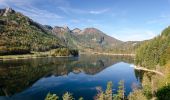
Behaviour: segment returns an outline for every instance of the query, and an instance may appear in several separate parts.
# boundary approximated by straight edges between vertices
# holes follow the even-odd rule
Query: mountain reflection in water
[[[72,58],[43,58],[19,60],[7,61],[0,62],[0,98],[13,99],[37,100],[38,99],[43,100],[48,92],[55,93],[60,96],[67,91],[73,93],[74,98],[78,98],[81,96],[87,99],[93,99],[94,95],[97,93],[96,88],[98,86],[102,86],[105,90],[107,81],[113,81],[115,91],[116,91],[119,80],[125,80],[126,94],[127,94],[132,90],[130,86],[134,83],[139,84],[139,82],[135,76],[134,68],[129,67],[133,62],[133,57],[125,56],[114,56],[92,55],[80,55],[80,57]]]

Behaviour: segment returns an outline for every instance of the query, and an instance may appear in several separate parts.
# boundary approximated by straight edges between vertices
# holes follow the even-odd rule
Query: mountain
[[[123,42],[107,35],[101,31],[95,28],[86,28],[83,30],[78,29],[80,28],[76,28],[72,30],[71,30],[66,26],[62,27],[56,26],[52,29],[53,36],[54,35],[61,39],[61,40],[67,47],[79,49],[79,50],[84,52],[85,51],[93,51],[97,52],[108,51],[114,48],[115,48]]]
[[[82,31],[81,29],[77,28],[76,28],[72,30],[73,33],[78,34]]]
[[[59,38],[64,45],[69,48],[75,49],[79,49],[78,48],[80,44],[78,43],[80,43],[79,40],[68,27],[69,26],[67,26],[62,27],[56,26],[51,30],[52,32],[52,34]]]
[[[45,26],[35,22],[31,19],[18,12],[17,12],[10,8],[6,8],[4,9],[0,9],[0,53],[1,55],[10,54],[22,54],[29,53],[32,51],[47,51],[54,48],[62,47],[62,44],[59,39],[50,33],[49,29]]]
[[[67,26],[63,26],[63,27],[58,26],[52,27],[48,25],[43,25],[34,21],[28,17],[18,12],[17,12],[10,8],[6,8],[4,9],[0,9],[0,39],[0,55],[13,54],[24,54],[34,52],[50,51],[49,50],[58,48],[62,47],[66,47],[70,49],[77,49],[82,52],[100,52],[121,53],[134,53],[134,49],[136,45],[135,45],[131,42],[124,42],[112,37],[107,35],[103,32],[98,29],[94,28],[86,28],[82,30],[78,28],[76,28],[72,30]],[[135,43],[138,44],[138,42]]]
[[[66,46],[70,48],[74,48],[78,49],[82,52],[102,52],[119,53],[134,53],[136,48],[137,48],[140,43],[139,41],[134,41],[124,42],[112,37],[107,35],[103,32],[98,29],[94,28],[86,28],[82,30],[78,28],[76,28],[72,30],[69,29],[68,26],[61,27],[57,26],[55,26],[52,30],[53,35],[54,35],[60,39]]]
[[[80,31],[78,32],[80,33],[75,33],[74,35],[78,38],[82,40],[80,40],[83,45],[84,43],[84,47],[88,48],[92,50],[101,51],[107,51],[116,47],[123,42],[107,35],[101,31],[95,28],[85,28],[84,30]]]

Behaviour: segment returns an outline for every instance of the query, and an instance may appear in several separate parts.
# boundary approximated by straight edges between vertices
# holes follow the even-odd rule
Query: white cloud
[[[146,22],[148,24],[155,24],[164,25],[166,25],[164,24],[169,25],[170,21],[170,14],[162,14],[156,18],[154,18]]]
[[[105,13],[109,11],[109,9],[95,10],[89,10],[79,9],[68,6],[67,7],[59,6],[58,8],[67,14],[71,14],[75,13],[80,14],[96,14],[94,15],[98,14],[102,14]]]
[[[42,2],[46,2],[48,4],[53,5],[54,4],[59,6],[59,5],[64,7],[65,6],[69,6],[70,5],[68,1],[66,0],[0,0],[0,4],[4,3],[9,5],[13,4],[11,5],[23,6],[27,6],[32,5],[36,3],[38,4]]]
[[[50,12],[46,10],[42,10],[34,7],[31,7],[27,8],[23,7],[18,9],[17,10],[22,12],[26,14],[26,15],[33,16],[41,18],[47,18],[52,19],[50,18],[54,19],[58,19],[63,18],[63,17],[55,13]]]
[[[135,29],[131,28],[125,28],[123,29],[119,30],[121,31],[116,31],[115,34],[111,35],[114,37],[124,41],[138,41],[150,39],[155,37],[156,35],[157,37],[157,33],[156,33],[151,30],[139,29],[137,29],[133,28]]]
[[[86,10],[78,9],[70,7],[60,7],[62,6],[58,7],[60,10],[67,14],[71,14],[75,13],[80,14],[84,14],[88,13]]]
[[[33,0],[0,0],[0,6],[5,7],[10,7],[14,5],[17,6],[32,5],[31,4]]]
[[[34,7],[31,7],[27,8],[23,7],[21,8],[17,8],[16,10],[23,13],[23,14],[28,16],[34,20],[42,24],[49,24],[53,25],[57,23],[57,21],[62,21],[60,20],[64,18],[64,17],[59,15],[55,13],[50,12],[46,10],[42,10]]]
[[[92,10],[88,13],[93,14],[102,14],[109,11],[109,9],[103,9],[101,10]]]
[[[45,24],[51,24],[57,22],[57,21],[62,19],[63,18],[65,17],[59,15],[56,13],[48,11],[44,9],[40,9],[36,7],[33,6],[34,3],[36,3],[32,1],[34,0],[0,0],[0,6],[7,6],[15,8],[13,9],[15,10],[22,13],[27,16],[28,16],[34,20],[40,23]],[[57,0],[59,1],[61,0]]]

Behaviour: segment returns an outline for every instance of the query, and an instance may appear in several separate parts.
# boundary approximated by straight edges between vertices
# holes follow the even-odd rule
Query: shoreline
[[[44,53],[41,52],[39,53],[30,54],[16,55],[10,55],[0,56],[0,61],[14,60],[27,59],[32,59],[39,58],[52,57],[58,57],[56,58],[62,57],[60,58],[67,57],[74,57],[72,56],[51,56],[53,55],[46,53],[48,52],[42,52]]]
[[[42,58],[46,58],[46,57],[51,58],[52,57],[61,58],[74,57],[72,56],[43,56],[45,57],[42,56],[43,57],[37,56],[33,57],[23,57],[19,58],[21,57],[15,58],[0,58],[0,61],[5,61],[14,60],[18,60],[31,59]]]
[[[33,59],[40,58],[53,57],[59,58],[62,57],[60,58],[69,57],[74,57],[72,56],[48,56],[50,55],[44,56],[30,55],[9,55],[7,56],[0,56],[0,61],[14,60],[18,60],[22,59],[20,60],[25,59]]]
[[[164,77],[164,74],[161,72],[155,70],[144,68],[146,67],[142,67],[134,65],[134,69],[139,70],[141,70],[151,72],[158,74]]]
[[[65,53],[63,57],[62,54],[56,55],[55,52],[57,51],[54,51],[58,49],[53,49],[48,51],[42,52],[34,52],[34,51],[28,54],[24,54],[12,55],[6,55],[0,56],[0,61],[11,60],[27,59],[29,59],[41,58],[50,57],[58,57],[56,58],[62,57],[60,58],[67,57],[74,57],[78,55],[74,55],[70,53],[71,54],[66,54],[65,56]]]
[[[130,54],[124,53],[126,54],[122,53],[106,53],[102,52],[104,53],[98,52],[80,52],[80,54],[88,54],[101,55],[107,55],[120,56],[135,56],[135,54]]]
[[[71,56],[52,56],[49,54],[45,52],[41,52],[37,53],[31,54],[15,55],[10,55],[0,56],[0,61],[11,60],[27,59],[44,58],[47,57],[59,57],[57,58],[62,57],[60,58],[65,57],[73,57]],[[107,53],[93,52],[80,52],[80,56],[82,54],[86,54],[101,55],[105,55],[120,56],[135,56],[135,54],[122,54],[118,53],[118,54]]]

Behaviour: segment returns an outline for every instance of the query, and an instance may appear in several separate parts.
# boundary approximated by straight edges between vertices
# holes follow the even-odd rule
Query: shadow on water
[[[0,95],[4,97],[12,97],[13,99],[27,95],[29,95],[36,98],[28,98],[31,99],[44,98],[45,94],[46,94],[50,91],[57,93],[60,95],[68,89],[69,90],[76,94],[76,93],[82,91],[79,89],[83,90],[82,86],[78,86],[81,84],[84,85],[84,91],[86,87],[88,88],[92,88],[96,86],[97,85],[102,85],[102,84],[106,85],[106,81],[111,80],[115,81],[116,77],[113,80],[111,76],[108,76],[113,74],[109,70],[110,66],[112,66],[116,64],[121,62],[133,64],[133,57],[125,56],[110,56],[92,55],[94,56],[86,55],[81,55],[80,57],[72,58],[42,58],[34,59],[20,60],[6,61],[0,62]],[[94,94],[95,88],[93,92],[88,90],[83,92],[85,97],[86,95],[84,94],[90,95],[88,99],[95,95]],[[39,92],[46,91],[42,93],[33,93],[36,95],[32,96],[30,91],[34,91],[34,90]],[[93,82],[89,82],[89,80],[93,78],[94,77],[97,79]],[[47,83],[44,83],[47,85],[46,89],[39,89],[40,88],[45,87],[43,81]],[[69,83],[66,85],[55,85],[56,83],[60,84],[61,83],[65,83],[63,84]],[[50,86],[52,82],[54,82],[54,88]],[[101,81],[100,78],[103,78],[104,81]],[[83,77],[86,81],[81,80]],[[103,83],[101,84],[97,84],[96,82]],[[75,86],[77,83],[77,91]],[[85,92],[89,91],[89,94]],[[73,88],[74,86],[75,90],[71,88]],[[118,72],[120,70],[118,69],[117,69]],[[81,82],[85,82],[86,83],[81,83]],[[34,87],[39,88],[35,89]],[[72,80],[75,79],[75,81]],[[107,70],[105,71],[102,70]],[[114,72],[117,73],[116,71]],[[79,94],[77,97],[78,98]]]

